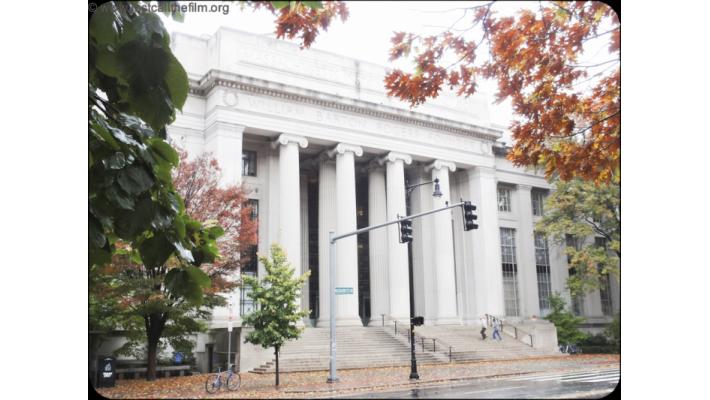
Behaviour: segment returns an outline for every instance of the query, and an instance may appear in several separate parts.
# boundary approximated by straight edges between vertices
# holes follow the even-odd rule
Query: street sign
[[[232,332],[233,328],[233,323],[230,319],[228,322],[228,332]]]
[[[353,294],[353,288],[351,287],[336,287],[335,290],[335,294],[338,295]]]

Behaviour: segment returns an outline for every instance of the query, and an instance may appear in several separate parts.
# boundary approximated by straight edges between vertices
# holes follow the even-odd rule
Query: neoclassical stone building
[[[504,129],[489,122],[488,100],[482,94],[466,99],[446,93],[415,109],[385,95],[383,87],[384,67],[319,50],[301,50],[295,44],[221,27],[214,35],[199,37],[178,33],[172,36],[172,49],[189,74],[190,90],[186,105],[168,131],[170,138],[193,155],[211,151],[221,165],[223,184],[246,183],[259,221],[259,253],[266,254],[271,243],[281,243],[297,271],[311,270],[311,279],[303,294],[301,306],[312,311],[306,325],[328,326],[328,230],[343,232],[443,206],[448,201],[471,200],[477,207],[479,229],[465,232],[459,208],[414,220],[413,263],[416,314],[424,316],[426,324],[478,324],[478,318],[486,312],[512,320],[546,315],[549,293],[556,291],[569,296],[564,286],[568,273],[563,247],[534,232],[534,223],[542,213],[542,203],[551,188],[540,172],[513,167],[503,156],[504,149],[498,141]],[[409,316],[408,261],[407,246],[399,243],[397,225],[338,241],[336,282],[339,287],[353,287],[353,294],[337,296],[337,325],[359,325],[383,315],[403,320]],[[591,323],[607,322],[619,305],[619,285],[613,278],[600,290],[575,301],[575,309]],[[233,293],[235,321],[253,306],[242,292]],[[423,185],[406,194],[406,186],[436,179],[440,181],[441,198],[432,197],[433,185]],[[211,322],[212,329],[225,329],[229,311],[218,309]],[[263,274],[263,267],[255,262],[242,273]]]

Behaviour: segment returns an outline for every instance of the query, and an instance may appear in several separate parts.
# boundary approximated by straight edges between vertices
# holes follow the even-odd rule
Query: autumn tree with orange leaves
[[[209,292],[216,293],[230,291],[238,285],[239,281],[231,278],[239,276],[240,268],[250,261],[252,246],[257,245],[257,222],[252,216],[252,210],[248,205],[247,190],[241,186],[220,187],[219,182],[221,170],[215,158],[209,153],[203,154],[189,162],[187,152],[180,151],[180,165],[173,177],[173,182],[184,201],[187,213],[193,218],[200,221],[215,221],[225,232],[217,241],[220,257],[213,263],[203,268],[213,282]]]
[[[532,2],[513,16],[498,16],[496,1],[459,8],[466,26],[461,29],[451,28],[431,36],[422,36],[412,33],[398,32],[393,35],[390,59],[411,58],[415,66],[413,73],[396,69],[387,74],[385,82],[388,95],[407,101],[413,107],[436,97],[445,86],[463,96],[469,96],[477,92],[480,79],[493,79],[497,81],[496,102],[511,100],[515,118],[510,128],[514,141],[507,157],[517,166],[542,166],[548,178],[556,176],[565,181],[576,177],[597,182],[618,183],[620,179],[620,17],[605,3],[594,1],[562,2]],[[586,59],[591,41],[603,42],[607,56],[593,62]]]

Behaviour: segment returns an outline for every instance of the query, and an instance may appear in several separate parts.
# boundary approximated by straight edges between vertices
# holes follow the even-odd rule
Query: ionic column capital
[[[302,148],[306,148],[308,145],[308,141],[305,137],[296,135],[288,134],[285,133],[278,136],[278,138],[271,143],[272,148],[276,148],[280,145],[287,145],[290,143],[296,143]]]
[[[452,162],[440,160],[435,160],[435,161],[425,167],[425,171],[428,171],[432,169],[436,169],[439,170],[445,167],[451,172],[454,172],[456,169],[456,164]]]
[[[347,152],[352,152],[356,156],[362,156],[363,152],[362,147],[355,145],[344,143],[340,143],[332,149],[328,151],[328,156],[333,157],[336,153],[341,155]]]
[[[412,160],[411,156],[407,154],[396,152],[390,152],[378,160],[379,165],[383,165],[387,162],[396,162],[397,160],[401,160],[407,165],[411,164]]]

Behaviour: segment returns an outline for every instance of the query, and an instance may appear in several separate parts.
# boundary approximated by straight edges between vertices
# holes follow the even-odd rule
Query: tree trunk
[[[158,341],[153,339],[152,335],[148,335],[148,355],[146,376],[146,380],[151,381],[156,379],[157,350]]]
[[[151,314],[144,317],[148,344],[148,355],[146,375],[146,381],[154,381],[157,377],[156,369],[157,365],[157,354],[159,341],[161,337],[165,323],[165,319],[164,314]]]
[[[279,346],[275,346],[276,366],[276,375],[275,373],[276,385],[278,388],[279,384]]]

